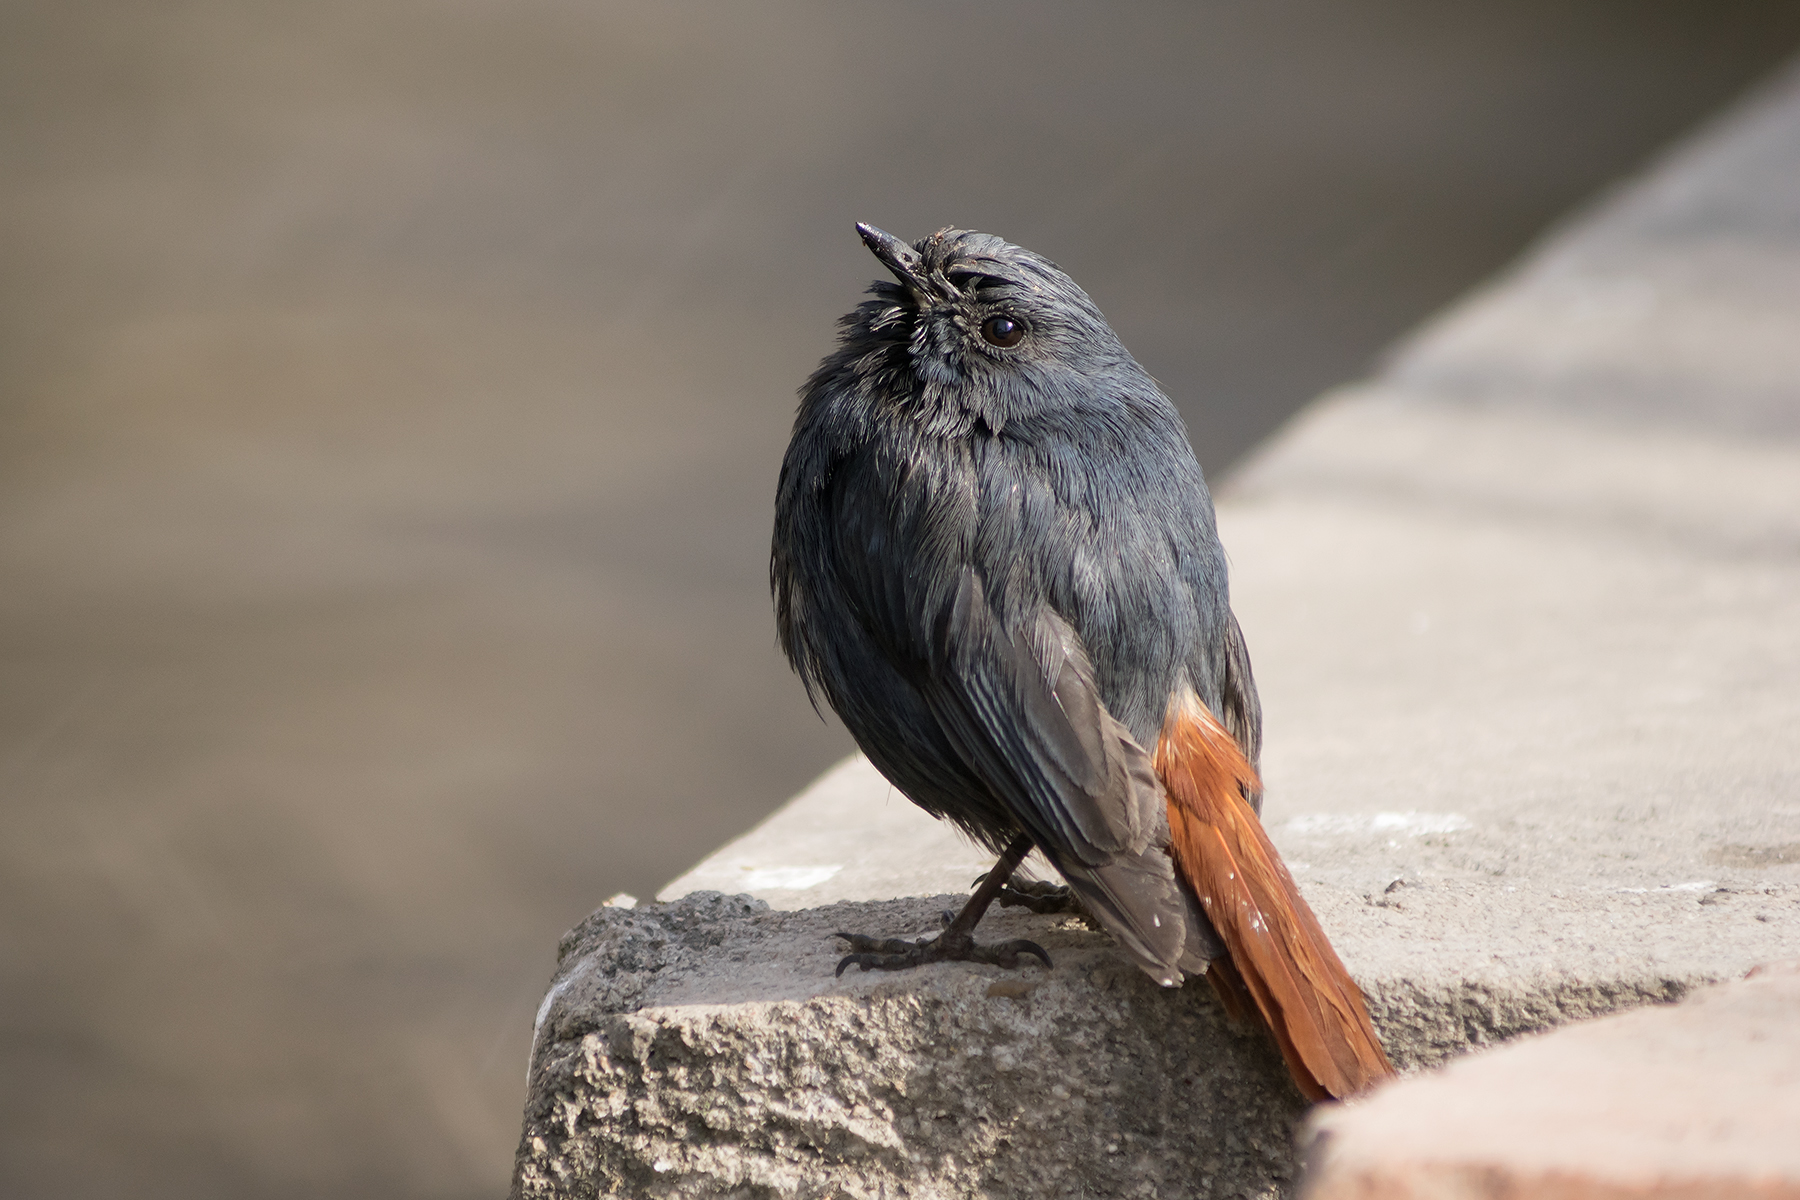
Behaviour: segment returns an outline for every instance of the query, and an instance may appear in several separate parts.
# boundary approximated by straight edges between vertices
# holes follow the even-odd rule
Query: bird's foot
[[[1019,939],[993,945],[982,945],[966,932],[948,928],[937,937],[914,942],[901,939],[884,939],[843,932],[834,934],[846,942],[852,952],[840,960],[835,973],[839,976],[853,964],[863,969],[901,970],[936,962],[978,962],[1011,969],[1021,966],[1022,956],[1035,956],[1047,968],[1052,966],[1050,956],[1042,947],[1031,941]]]
[[[1041,880],[1021,880],[1016,877],[998,893],[996,900],[1003,907],[1025,907],[1036,913],[1071,913],[1086,915],[1085,911],[1068,886]]]

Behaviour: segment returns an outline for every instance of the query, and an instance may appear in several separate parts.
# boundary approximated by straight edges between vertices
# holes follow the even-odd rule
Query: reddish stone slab
[[[1742,1197],[1760,1200],[1800,1200],[1800,962],[1760,968],[1742,981],[1708,989],[1682,1003],[1593,1020],[1457,1061],[1441,1070],[1397,1082],[1361,1102],[1321,1109],[1311,1121],[1304,1200],[1690,1200]]]

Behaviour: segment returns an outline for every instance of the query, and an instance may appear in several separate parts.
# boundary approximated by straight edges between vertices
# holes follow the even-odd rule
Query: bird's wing
[[[927,702],[954,744],[1040,845],[1083,864],[1098,865],[1122,851],[1141,851],[1160,828],[1161,788],[1149,755],[1103,705],[1082,645],[1066,622],[1045,607],[1008,631],[994,615],[978,572],[964,566],[953,597],[932,631],[932,671],[923,688]]]
[[[935,658],[938,668],[927,690],[933,709],[952,737],[1038,841],[1086,864],[1098,864],[1120,851],[1142,851],[1160,825],[1161,791],[1150,756],[1101,703],[1088,659],[1072,628],[1045,607],[1010,631],[1003,627],[988,604],[979,574],[965,567],[948,611],[940,617]]]
[[[1218,951],[1217,943],[1181,891],[1165,848],[1167,834],[1165,794],[1149,754],[1102,703],[1087,654],[1069,623],[1045,607],[1009,631],[995,618],[978,573],[965,567],[951,602],[934,629],[935,668],[921,689],[933,715],[973,772],[997,795],[1091,909],[1149,971],[1164,983],[1179,983],[1183,971],[1198,972]]]

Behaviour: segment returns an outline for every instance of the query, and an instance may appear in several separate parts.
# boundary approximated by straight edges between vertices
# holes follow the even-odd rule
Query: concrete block
[[[836,929],[927,937],[962,895],[779,911],[754,898],[698,891],[672,903],[600,910],[564,939],[557,975],[539,1015],[513,1196],[570,1197],[1188,1196],[1288,1195],[1298,1170],[1292,1137],[1305,1107],[1264,1033],[1227,1022],[1203,980],[1176,991],[1157,988],[1105,937],[1074,919],[998,910],[981,926],[984,938],[1032,937],[1052,953],[1054,970],[941,964],[905,973],[832,973],[841,952]],[[1382,926],[1406,901],[1322,893],[1321,917],[1337,936],[1362,912],[1362,936],[1338,938],[1391,1054],[1403,1069],[1433,1065],[1471,1049],[1606,1012],[1681,997],[1692,980],[1633,971],[1490,970],[1462,979],[1391,962],[1381,975],[1361,969],[1371,950],[1406,934]],[[1691,894],[1647,901],[1678,922],[1675,904],[1714,910]],[[1425,960],[1446,934],[1442,913],[1431,934],[1412,936]],[[1493,931],[1476,923],[1461,945],[1480,946]],[[1730,921],[1719,911],[1714,936]]]
[[[987,938],[1032,937],[1051,951],[1055,970],[944,964],[896,975],[855,971],[835,978],[836,929],[928,935],[957,896],[781,912],[748,898],[700,892],[670,904],[601,910],[565,938],[558,973],[540,1017],[513,1197],[741,1198],[1279,1195],[1296,1172],[1292,1135],[1305,1106],[1269,1040],[1258,1030],[1230,1026],[1205,984],[1172,991],[1156,987],[1104,936],[1071,919],[998,911],[982,928]]]
[[[1321,1108],[1311,1122],[1306,1200],[1784,1200],[1800,1197],[1800,965],[1791,964],[1697,994],[1677,1006],[1643,1010],[1586,1023],[1455,1062],[1439,1072],[1399,1082],[1358,1103]]]

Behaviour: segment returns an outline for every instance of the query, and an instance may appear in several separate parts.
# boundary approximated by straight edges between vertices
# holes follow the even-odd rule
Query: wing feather
[[[979,574],[967,569],[939,629],[942,668],[920,687],[933,716],[977,776],[996,794],[1093,912],[1151,975],[1166,984],[1179,984],[1184,971],[1200,971],[1220,949],[1182,890],[1166,850],[1166,804],[1151,756],[1105,708],[1078,636],[1055,612],[1042,608],[1019,633],[1006,635],[988,604]]]

